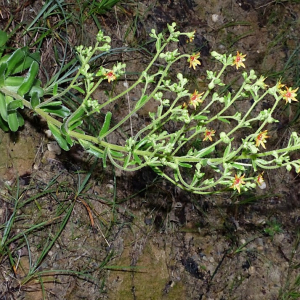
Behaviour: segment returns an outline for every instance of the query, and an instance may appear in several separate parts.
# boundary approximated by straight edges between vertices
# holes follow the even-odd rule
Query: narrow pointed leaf
[[[218,117],[218,121],[219,120],[225,123],[230,124],[230,121],[224,118]]]
[[[57,95],[58,89],[58,83],[56,82],[53,87],[53,94],[54,96]]]
[[[179,164],[178,162],[179,166],[186,168],[192,168],[192,165],[187,163],[179,162]]]
[[[8,113],[10,111],[18,110],[16,109],[21,108],[23,109],[24,108],[23,101],[21,100],[13,100],[15,101],[10,101],[12,102],[8,103],[7,108]]]
[[[139,157],[135,152],[133,152],[133,156],[136,163],[140,165],[142,162],[142,161]]]
[[[78,91],[84,95],[85,93],[85,91],[81,88],[77,86],[74,86],[73,88]]]
[[[22,84],[19,88],[18,90],[18,94],[22,96],[29,92],[35,80],[39,70],[39,64],[35,61],[33,61],[27,74]]]
[[[19,126],[20,127],[24,126],[24,122],[25,124],[23,116],[18,112],[20,111],[16,111],[17,113],[18,120]]]
[[[17,66],[23,62],[25,56],[25,52],[20,48],[15,51],[14,52],[14,53],[10,55],[9,59],[7,61],[7,65],[6,74],[7,76],[11,74],[15,69]]]
[[[38,105],[40,104],[40,99],[38,95],[38,92],[34,92],[31,97],[30,102],[31,106],[33,109]]]
[[[123,158],[124,156],[124,154],[120,152],[114,150],[110,150],[110,152],[112,155],[113,156],[119,158]]]
[[[29,68],[33,61],[40,62],[40,56],[41,56],[39,52],[34,52],[36,53],[30,53],[23,59],[22,63],[21,63],[15,67],[15,69],[9,74],[12,75],[23,72],[24,71]],[[2,63],[6,63],[10,57],[12,55],[10,54],[6,54],[8,55],[4,55],[0,60],[0,64]]]
[[[1,30],[0,31],[0,47],[3,47],[6,43],[8,39],[8,36],[6,32]]]
[[[14,69],[14,71],[10,74],[13,74],[20,73],[24,71],[30,67],[33,61],[37,62],[38,63],[40,62],[41,56],[40,52],[33,52],[35,53],[31,53],[25,57],[24,61]]]
[[[65,127],[66,126],[65,122],[64,125],[60,127],[61,132],[63,135],[65,139],[70,146],[72,146],[74,142],[73,141],[72,139],[68,133]]]
[[[232,163],[232,166],[236,169],[243,171],[245,170],[245,167],[242,165],[234,163]]]
[[[3,86],[4,84],[5,78],[5,74],[7,67],[7,63],[2,63],[0,66],[0,86]]]
[[[128,164],[129,165],[131,157],[131,153],[129,153],[126,157],[123,164],[123,168],[127,168]]]
[[[200,150],[196,156],[198,158],[204,157],[205,156],[209,154],[215,150],[215,147],[211,147],[207,148]]]
[[[135,109],[139,109],[140,108],[147,102],[148,98],[147,94],[146,96],[145,94],[136,104]]]
[[[3,119],[3,120],[7,122],[8,121],[7,114],[7,106],[4,94],[1,91],[0,93],[0,114]]]
[[[209,118],[206,116],[201,115],[197,115],[193,117],[195,120],[206,120]]]
[[[95,146],[91,143],[81,139],[78,140],[81,145],[87,152],[92,154],[98,158],[103,158],[103,151],[102,151],[97,147]]]
[[[83,121],[81,120],[78,121],[72,124],[69,128],[70,131],[71,129],[71,131],[82,125]],[[77,129],[76,131],[78,131]]]
[[[11,111],[13,112],[9,112],[7,116],[8,118],[8,124],[11,131],[15,132],[17,131],[19,127],[19,123],[17,113],[16,111]]]
[[[99,136],[101,139],[103,135],[109,130],[111,118],[112,117],[112,113],[111,112],[107,112],[106,116],[105,117],[104,123],[100,131]]]
[[[83,106],[81,106],[69,117],[68,124],[69,129],[71,125],[78,122],[78,121],[82,119],[82,117],[81,119],[82,115],[86,112],[85,111]]]
[[[55,107],[56,106],[52,107],[42,107],[41,109],[45,112],[64,118],[69,116],[70,114],[70,110],[67,108],[63,106],[59,106]]]
[[[225,158],[223,159],[226,159],[231,150],[231,143],[229,143],[225,149],[223,157]]]
[[[24,77],[20,76],[8,76],[4,81],[4,86],[11,91],[16,93],[17,92],[19,88],[22,84],[24,80]]]
[[[62,101],[53,101],[49,103],[40,103],[42,104],[38,107],[41,108],[46,108],[54,106],[60,106],[62,103]]]
[[[7,122],[0,116],[0,128],[4,131],[6,132],[10,130],[9,129]]]
[[[52,124],[53,123],[48,122],[48,126],[59,145],[63,150],[68,151],[69,149],[68,143],[67,143],[65,139],[61,133],[59,128]]]

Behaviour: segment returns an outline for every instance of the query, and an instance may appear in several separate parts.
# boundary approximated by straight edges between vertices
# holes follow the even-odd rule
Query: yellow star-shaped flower
[[[200,56],[200,52],[199,52],[195,54],[194,54],[189,57],[187,61],[191,64],[190,65],[189,67],[193,67],[194,71],[197,65],[201,65],[201,63],[198,59]]]
[[[233,185],[230,187],[233,188],[235,191],[235,189],[238,190],[239,194],[240,193],[240,189],[243,184],[245,184],[245,181],[244,183],[243,179],[245,175],[238,177],[236,174],[235,177],[233,181]]]
[[[203,141],[210,140],[212,143],[212,138],[215,134],[215,130],[212,130],[206,129],[204,134],[204,138]]]
[[[297,88],[293,90],[292,89],[291,87],[289,88],[287,88],[287,86],[285,91],[280,91],[281,94],[283,98],[286,102],[286,104],[291,102],[294,101],[298,102],[298,100],[296,98],[297,94],[296,93],[299,88]]]
[[[196,108],[199,104],[203,102],[203,99],[202,101],[201,97],[204,93],[205,92],[199,93],[197,93],[199,92],[195,90],[193,94],[191,95],[189,104],[193,106],[195,110]]]
[[[113,81],[116,80],[116,76],[114,72],[112,70],[103,75],[108,79],[109,84],[112,80]]]
[[[246,55],[241,55],[243,54],[238,52],[240,51],[237,51],[237,55],[235,56],[234,57],[234,62],[232,63],[233,67],[235,64],[237,70],[240,67],[244,67],[245,69],[245,66],[243,62],[244,60],[245,62],[245,59]]]
[[[263,175],[264,172],[263,172],[259,174],[256,180],[257,184],[260,186],[262,186],[264,182]]]
[[[259,147],[260,145],[265,149],[266,149],[265,145],[266,141],[266,138],[268,138],[271,136],[267,136],[267,132],[269,131],[266,130],[258,134],[258,136],[256,138],[256,147]]]

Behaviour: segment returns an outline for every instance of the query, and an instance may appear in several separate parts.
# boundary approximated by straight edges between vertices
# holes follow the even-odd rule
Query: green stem
[[[204,109],[195,115],[203,115],[208,109],[216,100],[214,101],[210,101],[212,102],[208,103]],[[227,66],[228,65],[223,65],[223,66],[219,73],[216,77],[216,79],[219,79],[224,72]],[[202,98],[203,102],[204,101],[211,91],[212,90],[208,89],[207,90]]]
[[[139,131],[135,136],[135,141],[137,141],[137,140],[142,133],[153,128],[155,128],[146,135],[150,135],[152,134],[159,128],[160,128],[170,120],[170,118],[167,119],[163,121],[162,120],[166,118],[168,114],[172,114],[172,110],[177,103],[180,98],[178,96],[173,102],[169,108],[166,113],[159,117],[144,128]],[[159,127],[156,127],[157,124],[159,124]]]
[[[175,149],[172,154],[175,155],[180,149],[183,146],[201,132],[202,131],[196,131],[196,132],[187,138],[186,138],[184,142]],[[215,100],[213,101],[212,101],[208,104],[206,106],[203,110],[197,113],[196,112],[196,116],[199,116],[205,114],[205,113],[211,105],[213,105],[216,100]],[[228,65],[224,64],[222,68],[219,73],[216,77],[215,79],[219,79],[225,70]],[[220,112],[215,116],[218,117],[222,114],[220,113],[222,113],[228,109],[235,100],[238,97],[235,97],[228,106],[229,107],[226,107]],[[211,90],[208,89],[202,98],[203,102],[204,101],[211,91]],[[210,123],[212,120],[211,118],[209,121],[205,123],[206,125]],[[185,129],[187,125],[185,123],[183,130]],[[242,86],[239,91],[240,93],[242,90],[243,86]],[[193,117],[195,114],[194,112],[191,117]],[[216,146],[219,142],[219,141],[215,143]]]
[[[143,106],[140,106],[135,108],[118,123],[104,134],[101,138],[105,137],[111,133],[119,127],[125,122],[134,114],[140,109],[153,97],[160,87],[170,67],[174,62],[174,61],[169,63],[168,64],[163,72],[159,81],[154,89],[148,97],[148,99],[144,102]],[[133,86],[132,86],[128,89],[112,99],[106,102],[108,104],[104,104],[100,106],[100,109],[118,98],[127,93],[135,86],[140,83],[143,77],[142,75]],[[177,60],[183,57],[186,57],[186,55],[181,55]],[[154,59],[153,59],[150,64],[154,64]],[[158,58],[156,56],[155,60]],[[148,69],[150,65],[149,65],[147,69]],[[160,54],[161,52],[157,53]]]
[[[108,105],[116,100],[130,92],[133,89],[140,83],[141,83],[144,77],[144,75],[142,74],[133,85],[121,93],[114,97],[110,99],[101,105],[99,106],[100,110],[104,107]],[[169,42],[170,38],[162,45],[161,49],[160,49],[155,55],[143,73],[147,73],[152,66],[158,58],[161,53],[165,47],[166,47]]]

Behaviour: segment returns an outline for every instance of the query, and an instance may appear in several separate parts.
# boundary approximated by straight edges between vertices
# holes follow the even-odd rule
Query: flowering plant
[[[104,167],[108,159],[117,168],[127,171],[133,171],[149,166],[160,175],[182,189],[200,194],[216,193],[228,189],[233,189],[239,192],[256,186],[265,187],[262,170],[284,167],[290,171],[293,167],[298,172],[300,168],[300,160],[291,160],[289,153],[300,149],[300,139],[296,131],[291,134],[285,147],[267,150],[266,143],[272,140],[268,125],[278,121],[273,117],[276,107],[284,100],[286,104],[296,100],[296,90],[279,82],[272,87],[266,86],[264,77],[257,77],[254,71],[242,72],[242,84],[237,91],[227,89],[224,81],[224,73],[227,68],[245,68],[246,55],[238,52],[234,55],[220,54],[214,51],[210,55],[222,66],[219,72],[207,71],[207,88],[200,91],[189,92],[188,80],[179,72],[174,83],[171,79],[172,67],[176,62],[183,61],[195,70],[200,64],[200,53],[190,55],[179,53],[177,49],[173,51],[166,51],[166,46],[173,42],[178,42],[180,36],[187,36],[191,41],[195,33],[182,33],[176,30],[176,24],[168,25],[169,32],[168,36],[152,30],[150,35],[155,41],[156,53],[147,67],[130,87],[117,95],[111,95],[104,99],[95,100],[92,95],[102,82],[113,83],[125,74],[125,64],[118,63],[110,68],[100,67],[96,72],[91,70],[90,63],[98,52],[107,52],[110,48],[110,38],[99,31],[95,47],[76,47],[80,65],[70,79],[67,87],[59,85],[65,80],[53,80],[51,85],[46,88],[41,88],[41,83],[36,77],[38,73],[38,57],[19,49],[12,54],[2,56],[0,63],[0,125],[2,129],[15,131],[24,124],[18,110],[27,107],[46,120],[50,130],[62,149],[67,151],[74,143],[78,143],[88,152],[103,160]],[[157,111],[148,113],[152,121],[129,136],[118,144],[109,142],[109,137],[118,130],[151,99],[157,102]],[[113,114],[106,108],[138,86],[142,90],[141,96],[131,111],[112,126]],[[98,134],[93,136],[84,131],[83,123],[85,117],[105,112],[105,118]],[[62,97],[74,89],[83,95],[82,103],[72,111],[63,104]],[[271,108],[262,109],[261,102],[268,96],[273,98]],[[252,101],[250,107],[238,109],[239,103],[248,99]],[[26,77],[15,75],[29,68]],[[2,42],[5,37],[2,31]],[[162,66],[157,68],[157,62]],[[51,96],[47,97],[50,90]]]

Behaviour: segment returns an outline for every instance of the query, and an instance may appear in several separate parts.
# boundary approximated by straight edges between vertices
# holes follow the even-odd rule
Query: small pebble
[[[56,155],[60,155],[61,153],[61,149],[60,147],[56,141],[52,141],[54,142],[51,142],[47,144],[47,148],[50,152],[54,152]]]
[[[219,21],[220,17],[218,14],[213,14],[211,17],[213,22],[215,23]]]
[[[263,182],[262,183],[258,185],[260,189],[265,189],[266,188],[266,184],[267,183]]]
[[[45,133],[46,137],[49,138],[53,135],[52,134],[51,130],[46,130]]]
[[[249,270],[249,274],[253,275],[255,272],[255,267],[253,266],[249,266],[251,267],[247,270]]]
[[[106,184],[106,189],[111,192],[112,191],[114,190],[114,186],[111,184]]]

